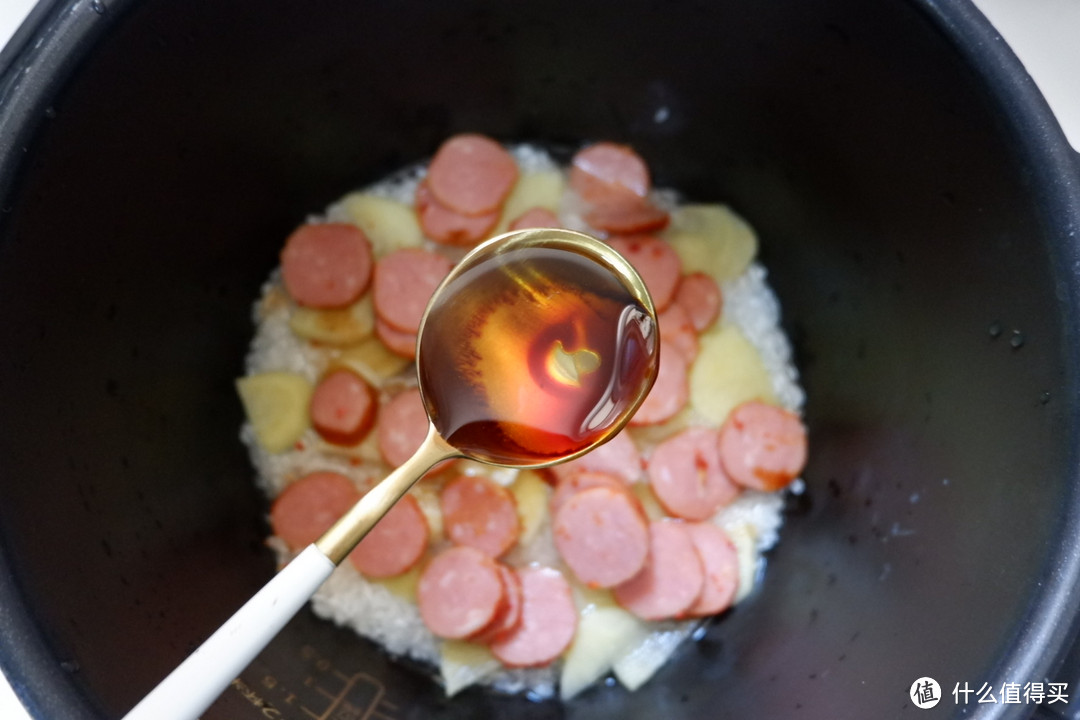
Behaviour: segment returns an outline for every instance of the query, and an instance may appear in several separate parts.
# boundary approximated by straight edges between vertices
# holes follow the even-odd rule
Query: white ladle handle
[[[433,426],[429,426],[428,436],[415,454],[366,494],[326,533],[297,556],[126,715],[124,720],[195,720],[228,686],[298,611],[346,556],[398,499],[429,469],[442,460],[461,455],[439,436]]]
[[[336,567],[313,543],[281,570],[225,623],[125,716],[125,720],[163,720],[198,717],[224,690],[286,624],[330,575]]]

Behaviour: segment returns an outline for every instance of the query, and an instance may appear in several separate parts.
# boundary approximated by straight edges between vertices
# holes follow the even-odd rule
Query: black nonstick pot
[[[715,623],[636,694],[601,685],[567,704],[497,696],[473,689],[448,702],[421,669],[390,659],[367,642],[303,612],[203,717],[209,720],[340,718],[842,719],[1071,717],[1080,706],[1080,673],[1066,657],[1077,629],[1078,530],[1080,166],[1027,75],[981,15],[965,0],[817,1],[354,0],[58,0],[41,5],[0,59],[0,665],[35,718],[118,718],[272,575],[265,510],[237,432],[243,416],[232,385],[251,333],[250,306],[289,229],[331,199],[431,153],[447,135],[464,130],[561,146],[601,138],[631,143],[650,161],[658,184],[682,188],[692,199],[728,201],[757,227],[805,385],[811,446],[806,495],[790,503],[783,535],[756,595]],[[1068,703],[1001,702],[1006,683],[1067,683]],[[944,697],[931,711],[915,707],[908,689],[923,676],[937,679]],[[977,692],[986,684],[1000,702],[979,704]]]

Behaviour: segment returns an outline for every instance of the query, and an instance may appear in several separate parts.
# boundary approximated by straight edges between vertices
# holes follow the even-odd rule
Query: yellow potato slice
[[[528,210],[537,207],[542,207],[558,214],[561,200],[565,187],[565,182],[560,172],[552,170],[522,174],[504,204],[502,214],[496,228],[495,234],[504,232],[511,222]]]
[[[739,575],[738,588],[734,599],[736,603],[747,597],[753,589],[757,573],[757,566],[756,533],[754,527],[748,523],[740,523],[724,528],[736,549]]]
[[[630,691],[635,691],[651,678],[668,659],[688,634],[687,625],[677,629],[646,632],[642,638],[613,662],[612,669],[619,682]]]
[[[374,330],[375,318],[371,294],[369,293],[355,303],[345,308],[337,309],[317,309],[297,306],[290,317],[289,324],[294,333],[309,341],[335,346],[348,346],[356,344],[371,336]]]
[[[565,656],[560,679],[560,695],[563,700],[570,699],[589,686],[609,671],[615,661],[641,642],[648,633],[645,625],[631,614],[619,607],[596,607],[580,617],[574,641]]]
[[[637,482],[632,487],[632,491],[641,503],[647,517],[650,521],[662,519],[667,515],[653,493],[648,482]]]
[[[705,272],[721,283],[736,278],[745,271],[756,255],[759,241],[750,225],[724,205],[712,204],[684,205],[673,213],[667,239],[681,259],[685,272]]]
[[[690,401],[693,408],[705,421],[715,427],[719,427],[733,408],[744,402],[755,399],[772,403],[776,401],[771,379],[756,348],[749,342],[738,328],[732,325],[723,325],[703,333],[700,337],[700,351],[690,371]]]
[[[447,697],[451,697],[462,690],[478,682],[499,669],[501,664],[486,647],[460,641],[443,641],[440,650],[440,670]]]
[[[399,374],[409,365],[410,361],[391,352],[376,337],[370,337],[353,346],[338,351],[332,354],[329,363],[329,368],[342,367],[353,370],[374,387],[380,387],[386,380]]]
[[[427,522],[430,535],[429,541],[434,544],[444,540],[444,528],[438,489],[432,483],[423,481],[417,483],[410,492],[416,500]]]
[[[389,578],[380,579],[375,581],[381,584],[397,596],[414,603],[416,602],[417,594],[417,590],[420,574],[420,564],[419,564],[408,571],[400,575]]]
[[[521,526],[521,531],[518,544],[527,545],[534,539],[546,516],[549,496],[549,487],[537,472],[525,470],[520,472],[509,488],[514,497]]]
[[[423,237],[417,216],[412,207],[388,198],[362,193],[356,193],[346,196],[339,204],[354,225],[359,226],[371,243],[375,257],[379,258],[395,250],[412,247],[420,247],[423,242]]]
[[[279,453],[291,448],[309,426],[309,414],[308,407],[312,392],[311,384],[301,375],[287,372],[268,372],[240,378],[236,382],[236,386],[247,416],[253,427],[257,441],[269,453]]]

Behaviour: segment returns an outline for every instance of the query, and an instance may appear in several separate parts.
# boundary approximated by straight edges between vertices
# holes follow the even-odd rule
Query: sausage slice
[[[360,499],[361,494],[346,476],[333,472],[316,472],[294,481],[279,494],[271,507],[270,520],[274,534],[280,537],[292,550],[299,550],[314,542]]]
[[[521,528],[515,500],[510,491],[484,476],[462,476],[456,478],[445,485],[440,494],[440,503],[445,533],[455,543],[476,548],[492,557],[500,557],[516,544]]]
[[[647,473],[653,493],[666,511],[674,516],[690,520],[706,520],[738,495],[739,490],[730,480],[721,463],[717,431],[703,427],[691,427],[661,442],[654,450],[648,461]]]
[[[428,167],[427,181],[432,192],[441,204],[462,215],[477,216],[497,212],[509,194],[518,178],[518,168],[513,156],[494,140],[478,134],[462,134],[450,138],[441,145]]]
[[[593,487],[574,494],[560,506],[553,519],[554,540],[557,550],[579,581],[590,587],[612,587],[633,578],[643,568],[649,549],[649,533],[646,520],[635,498],[626,490],[607,487]]]
[[[340,308],[354,303],[368,287],[371,277],[373,258],[370,243],[360,229],[350,224],[328,223],[303,225],[288,238],[281,254],[282,280],[287,291],[299,305],[316,308]]]
[[[324,377],[314,391],[309,406],[312,424],[322,438],[331,443],[348,446],[358,444],[368,433],[374,424],[377,399],[373,390],[361,377],[348,370],[337,370]]]
[[[429,526],[417,501],[412,495],[405,495],[393,506],[349,555],[350,562],[361,574],[374,578],[385,578],[399,575],[411,569],[422,557],[429,541]]]
[[[623,607],[644,620],[659,620],[684,617],[702,593],[704,574],[701,560],[685,524],[670,520],[659,520],[649,524],[649,557],[643,569],[630,580],[613,588],[614,599]]]
[[[506,599],[506,592],[496,561],[476,549],[463,546],[454,546],[438,554],[421,573],[417,589],[417,600],[421,618],[433,634],[446,639],[464,639],[473,636],[488,626],[502,609]]]
[[[561,655],[569,646],[576,632],[578,615],[569,584],[558,570],[546,567],[530,566],[516,570],[521,583],[523,601],[521,619],[516,629],[490,645],[490,650],[507,667],[535,667],[547,665]]]
[[[724,468],[734,481],[747,488],[769,492],[785,487],[801,472],[806,462],[807,450],[806,430],[797,416],[790,411],[758,401],[751,401],[734,408],[720,430],[719,449]]]

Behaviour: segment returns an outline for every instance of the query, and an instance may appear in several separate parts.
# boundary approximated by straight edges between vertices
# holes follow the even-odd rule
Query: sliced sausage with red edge
[[[488,626],[470,638],[473,642],[488,644],[501,640],[518,627],[521,619],[523,603],[523,594],[520,580],[515,570],[499,562],[498,569],[501,577],[506,595],[506,600],[502,609]]]
[[[718,431],[705,427],[690,427],[659,443],[648,460],[647,473],[653,493],[668,514],[688,520],[705,520],[736,498],[740,491],[729,478],[721,462]]]
[[[784,409],[757,401],[750,401],[736,407],[727,418],[720,430],[719,451],[724,468],[734,481],[747,488],[769,492],[785,487],[800,474],[806,462],[807,452],[806,430],[797,415]]]
[[[675,347],[667,347],[661,352],[657,376],[649,393],[629,421],[631,426],[660,424],[672,418],[682,410],[689,398],[689,385],[687,361]]]
[[[704,577],[701,595],[688,611],[688,615],[699,617],[717,614],[728,608],[733,602],[738,589],[739,577],[738,554],[726,532],[712,523],[702,522],[700,523],[687,523],[686,527],[702,562]]]
[[[289,237],[281,254],[282,281],[290,296],[300,305],[324,309],[345,307],[356,301],[368,287],[371,277],[373,258],[370,243],[359,228],[349,223],[304,224]]]
[[[377,316],[375,322],[375,335],[387,349],[395,354],[408,359],[416,359],[417,334],[399,331]]]
[[[615,587],[612,593],[617,603],[642,619],[651,621],[685,617],[702,592],[704,574],[701,560],[685,524],[670,520],[658,520],[649,524],[649,557],[640,573],[628,581]]]
[[[677,303],[673,303],[657,317],[661,342],[661,358],[668,347],[674,347],[687,362],[693,362],[699,352],[699,341],[697,331],[687,312]]]
[[[337,370],[325,376],[314,390],[309,406],[312,424],[316,431],[328,442],[339,445],[350,446],[359,443],[368,433],[374,425],[377,403],[375,392],[361,377],[348,370]]]
[[[428,167],[427,182],[432,192],[441,204],[462,215],[475,216],[497,212],[511,191],[519,175],[517,165],[512,155],[498,143],[487,137],[475,134],[464,134],[451,137],[441,145]]]
[[[716,281],[710,276],[701,272],[694,272],[682,277],[677,289],[674,302],[685,311],[694,327],[698,332],[702,332],[714,323],[720,316],[723,305],[722,293]]]
[[[398,467],[411,457],[421,445],[427,434],[429,423],[419,390],[414,387],[403,391],[395,396],[381,409],[376,429],[377,442],[380,453],[385,461],[393,467]]]
[[[607,241],[609,245],[626,258],[642,278],[653,299],[657,312],[663,312],[673,300],[682,275],[682,265],[678,254],[667,242],[649,235],[640,236],[620,236],[611,238]]]
[[[621,431],[610,440],[578,458],[552,467],[551,472],[559,479],[583,471],[593,471],[611,473],[629,484],[638,480],[642,473],[644,466],[640,453],[629,433]]]
[[[346,476],[333,472],[317,472],[305,476],[293,482],[280,493],[271,507],[270,518],[273,533],[279,537],[293,550],[300,550],[317,540],[325,532],[360,499],[361,494]]]
[[[651,185],[649,170],[643,159],[629,146],[608,142],[599,142],[581,150],[571,159],[570,186],[588,203],[603,203],[624,202],[632,197],[643,198],[649,193]]]
[[[434,291],[453,267],[453,262],[440,254],[416,248],[405,248],[389,253],[381,258],[376,265],[373,286],[373,300],[377,316],[395,329],[403,333],[417,334],[425,310]]]
[[[562,505],[571,497],[581,491],[596,487],[606,487],[613,490],[626,491],[630,489],[624,480],[608,472],[598,471],[581,470],[558,478],[554,491],[550,497],[549,504],[550,515],[554,517]]]
[[[536,667],[548,665],[557,658],[570,646],[577,628],[578,615],[569,584],[558,570],[546,567],[530,566],[516,570],[522,587],[523,602],[521,618],[518,627],[490,645],[491,652],[507,667]]]
[[[630,235],[642,233],[656,232],[664,229],[669,224],[670,214],[647,201],[635,198],[634,200],[614,202],[595,205],[584,214],[585,221],[594,228],[616,235]]]
[[[516,544],[521,530],[516,503],[510,491],[486,477],[462,475],[452,480],[443,487],[440,496],[440,505],[446,535],[455,543],[476,548],[492,557],[500,557]]]
[[[607,487],[593,487],[574,494],[561,505],[553,518],[554,543],[564,561],[580,582],[590,587],[613,587],[634,577],[643,567],[649,550],[649,533],[646,520],[636,499],[626,490]]]
[[[517,230],[533,228],[557,228],[562,226],[558,216],[549,209],[542,207],[535,207],[528,210],[511,222],[508,227],[509,230]]]
[[[428,523],[416,499],[410,495],[405,495],[393,506],[349,555],[350,562],[363,575],[374,578],[394,577],[410,570],[422,558],[430,537]]]
[[[500,216],[498,211],[476,216],[469,216],[456,212],[440,203],[424,181],[418,185],[415,200],[417,214],[424,234],[436,242],[444,245],[462,247],[470,247],[489,236],[496,225]]]
[[[448,639],[464,639],[475,635],[490,625],[502,610],[506,602],[506,590],[496,561],[475,548],[454,546],[437,554],[421,573],[417,589],[417,602],[421,617],[428,629],[437,636]]]

